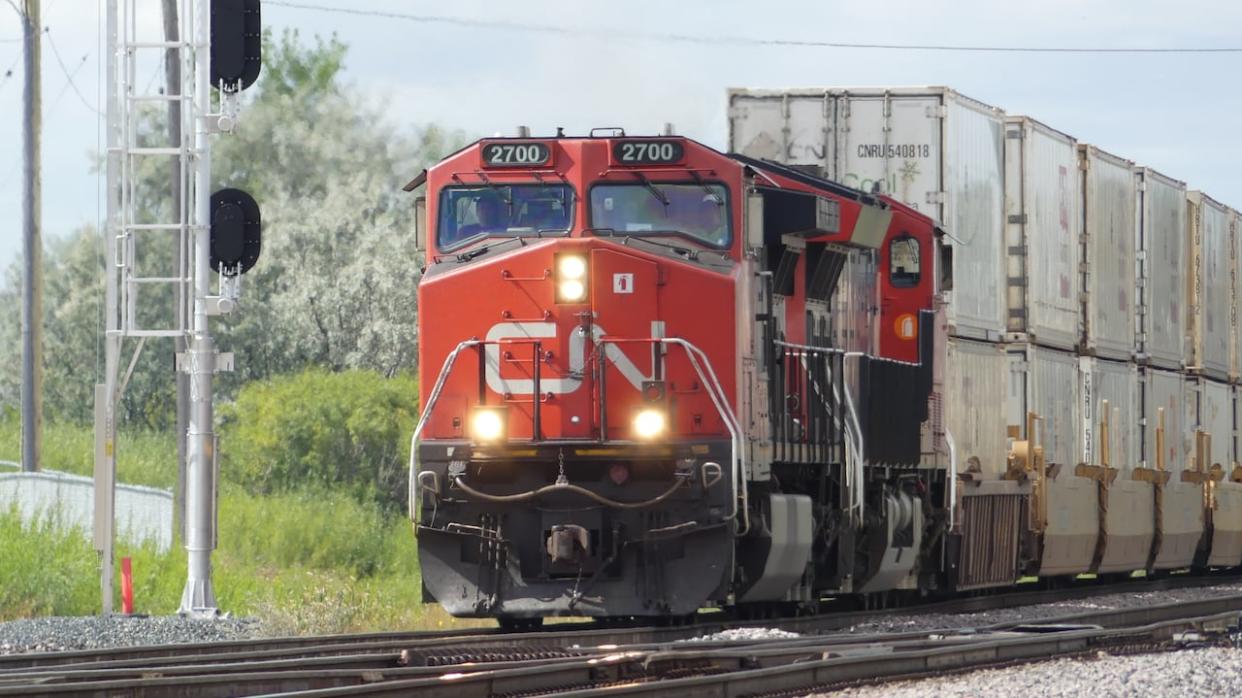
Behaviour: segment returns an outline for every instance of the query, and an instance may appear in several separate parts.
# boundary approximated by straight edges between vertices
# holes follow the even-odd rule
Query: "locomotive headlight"
[[[561,303],[574,303],[583,302],[587,295],[587,280],[588,266],[585,256],[567,253],[556,255],[556,302]]]
[[[476,408],[471,416],[470,423],[471,437],[478,442],[496,442],[502,440],[506,432],[506,417],[503,409],[495,408]]]
[[[564,255],[559,258],[558,267],[559,276],[562,280],[575,279],[581,280],[585,276],[586,270],[586,262],[583,257],[576,255]]]
[[[558,297],[561,302],[573,302],[580,301],[585,298],[586,290],[584,283],[580,280],[574,279],[570,279],[560,281],[557,288],[558,292]]]
[[[667,426],[666,415],[659,409],[646,408],[638,412],[633,422],[633,429],[636,436],[643,440],[651,440],[663,434]]]

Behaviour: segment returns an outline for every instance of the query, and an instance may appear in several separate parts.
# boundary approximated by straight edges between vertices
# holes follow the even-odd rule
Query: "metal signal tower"
[[[117,409],[127,383],[148,339],[185,337],[188,351],[176,357],[178,370],[190,374],[190,416],[187,441],[185,544],[188,555],[188,574],[179,613],[212,616],[218,612],[211,577],[211,554],[216,546],[216,440],[213,430],[213,373],[232,369],[232,355],[217,353],[209,329],[210,316],[232,312],[240,286],[237,275],[244,270],[237,259],[220,260],[213,256],[213,211],[211,189],[211,135],[231,131],[236,119],[237,91],[254,80],[258,68],[245,84],[214,84],[220,91],[219,109],[213,110],[212,29],[221,16],[237,20],[245,6],[252,6],[256,25],[259,3],[234,0],[177,0],[179,29],[176,41],[139,37],[140,0],[107,0],[106,231],[105,376],[95,389],[95,502],[94,543],[101,556],[102,613],[112,611],[114,559]],[[153,221],[139,215],[140,194],[139,168],[151,158],[177,158],[180,164],[179,196],[168,209],[167,219]],[[175,94],[142,94],[136,75],[137,58],[146,51],[175,57],[181,64],[181,84]],[[144,141],[140,126],[143,106],[172,100],[181,103],[181,142],[157,147]],[[139,264],[140,253],[158,236],[171,237],[177,251],[175,267],[161,275],[144,275]],[[140,311],[157,301],[160,312],[168,308],[165,300],[142,292],[161,285],[172,287],[180,301],[171,318],[153,327],[142,326]],[[127,340],[136,340],[125,373],[120,373],[122,351]],[[221,271],[218,293],[212,294],[213,266]],[[162,182],[161,191],[167,195],[172,189]],[[237,33],[240,20],[227,27]]]

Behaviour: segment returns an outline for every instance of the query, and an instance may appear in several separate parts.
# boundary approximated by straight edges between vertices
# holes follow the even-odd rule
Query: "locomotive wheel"
[[[517,633],[538,631],[543,625],[543,617],[523,617],[501,616],[496,619],[499,626],[503,631]]]

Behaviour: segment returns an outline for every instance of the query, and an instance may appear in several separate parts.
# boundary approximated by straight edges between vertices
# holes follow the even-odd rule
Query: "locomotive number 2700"
[[[551,150],[544,144],[540,143],[499,143],[484,146],[484,164],[490,166],[535,166],[542,165],[548,162]]]
[[[655,163],[671,163],[680,161],[684,155],[684,148],[681,143],[674,141],[624,141],[614,144],[613,152],[615,161],[626,164]]]

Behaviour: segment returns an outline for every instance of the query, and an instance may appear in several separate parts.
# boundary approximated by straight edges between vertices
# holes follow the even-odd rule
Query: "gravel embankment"
[[[1094,611],[1129,608],[1203,599],[1218,596],[1242,594],[1242,583],[1162,591],[1117,593],[1076,600],[963,614],[920,614],[915,608],[908,614],[881,616],[862,622],[842,631],[854,633],[879,633],[917,631],[967,627],[979,627],[1006,622],[1035,622],[1043,619]]]
[[[789,639],[801,637],[799,633],[784,630],[776,628],[743,627],[739,628],[730,628],[714,633],[676,641],[680,643],[689,642],[723,642]]]
[[[252,619],[228,618],[209,620],[188,619],[177,616],[138,617],[134,616],[43,617],[0,623],[0,654],[88,649],[131,646],[220,641],[249,638],[256,635],[259,623]]]
[[[1094,659],[1062,659],[1007,668],[981,670],[958,675],[853,688],[824,695],[864,698],[886,698],[1006,696],[1038,696],[1076,698],[1086,695],[1096,698],[1108,698],[1126,696],[1175,696],[1182,698],[1237,695],[1242,682],[1242,648],[1205,648],[1157,654],[1114,656],[1102,654]]]

